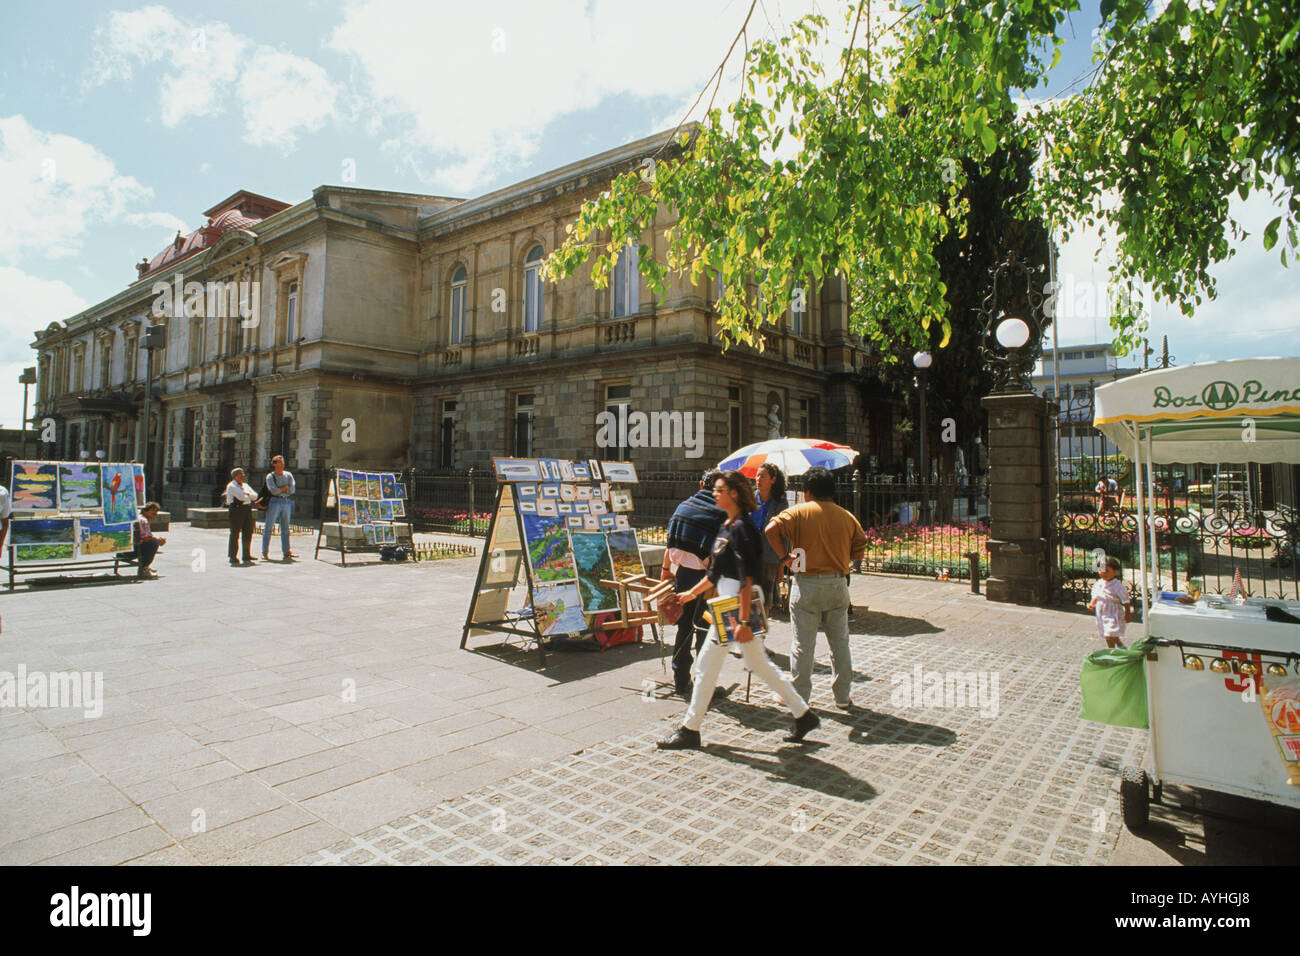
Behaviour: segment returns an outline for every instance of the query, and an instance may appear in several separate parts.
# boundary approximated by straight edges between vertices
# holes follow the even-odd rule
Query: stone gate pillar
[[[988,544],[990,555],[990,574],[986,584],[987,600],[1036,605],[1046,604],[1049,595],[1052,558],[1048,544],[1053,520],[1052,473],[1055,458],[1049,446],[1045,400],[1030,392],[990,395],[981,400],[989,415],[989,498],[991,534]]]

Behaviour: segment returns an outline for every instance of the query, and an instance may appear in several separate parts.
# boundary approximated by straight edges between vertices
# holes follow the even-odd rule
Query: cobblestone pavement
[[[855,613],[853,645],[859,709],[847,713],[823,707],[829,702],[829,667],[818,667],[813,694],[824,724],[805,745],[780,743],[790,720],[764,687],[746,704],[740,688],[711,711],[704,726],[704,752],[659,752],[653,743],[677,722],[664,719],[498,783],[400,818],[302,859],[302,863],[720,863],[1095,864],[1107,862],[1118,836],[1117,767],[1143,759],[1146,735],[1077,720],[1079,658],[1095,641],[1090,620],[1072,614],[995,607],[950,585],[875,579],[859,584],[855,591],[875,592],[872,611]],[[981,671],[998,680],[997,716],[969,706],[949,709],[897,706],[894,675],[913,675],[918,665],[924,671]],[[737,660],[723,675],[742,676]]]

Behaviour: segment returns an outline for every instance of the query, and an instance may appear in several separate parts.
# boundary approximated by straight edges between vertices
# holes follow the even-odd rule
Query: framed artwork
[[[591,476],[589,466],[581,461],[571,463],[572,470],[574,479],[579,480],[589,480]]]
[[[580,501],[572,504],[573,512],[581,514],[588,514],[592,513],[592,502]]]
[[[406,485],[402,482],[398,481],[395,486],[397,498],[405,499],[407,496],[407,492]]]
[[[353,473],[349,470],[344,470],[340,469],[337,473],[337,491],[340,498],[345,497],[354,497],[353,482]]]
[[[577,487],[577,500],[583,501],[587,501],[591,500],[593,492],[592,486],[588,485],[581,485]]]
[[[374,545],[378,542],[377,532],[378,530],[376,526],[372,524],[367,524],[364,529],[365,540],[368,545]]]
[[[387,521],[391,522],[394,516],[392,500],[381,500],[379,503],[379,519],[382,521]]]
[[[517,503],[517,508],[521,514],[537,514],[537,501],[532,499],[528,500],[522,500]]]
[[[577,489],[575,485],[566,483],[559,486],[559,496],[562,501],[571,502],[577,499]]]
[[[619,604],[616,590],[600,583],[613,578],[613,571],[605,535],[600,533],[572,531],[570,537],[583,611],[587,614],[618,609]]]
[[[583,516],[583,526],[584,530],[597,531],[600,529],[598,516],[588,515]]]
[[[111,525],[105,523],[102,519],[91,517],[77,518],[77,537],[81,555],[113,554],[132,550],[132,523],[126,523]]]
[[[600,515],[606,514],[609,510],[608,504],[604,501],[597,500],[589,503],[590,507],[590,513]]]
[[[404,499],[398,498],[393,500],[392,505],[394,517],[405,517]]]
[[[598,517],[598,528],[602,530],[617,530],[615,516],[611,514],[603,514]],[[598,516],[592,516],[594,519]]]
[[[633,510],[631,493],[626,489],[612,489],[610,495],[609,505],[614,512],[630,512]]]
[[[565,522],[558,516],[522,515],[522,520],[527,553],[534,580],[538,582],[572,581],[575,576],[572,548]]]
[[[630,462],[608,462],[603,462],[602,474],[604,479],[609,482],[635,483],[638,481],[634,465]]]
[[[536,499],[537,511],[537,515],[558,516],[558,502],[552,499]]]
[[[135,485],[137,504],[138,508],[143,508],[146,503],[146,496],[144,466],[140,463],[133,463],[132,467]]]
[[[537,485],[532,483],[518,484],[515,489],[516,498],[529,498],[536,497],[537,493]]]
[[[393,473],[380,473],[381,493],[381,498],[391,500],[397,496],[397,486],[396,475]]]
[[[558,499],[560,496],[560,485],[556,484],[544,484],[539,487],[540,497],[545,498]]]
[[[557,509],[557,513],[561,515],[569,515],[574,513],[574,507],[573,503],[565,501],[556,502]]]
[[[619,579],[644,573],[644,567],[640,554],[639,546],[634,532],[630,530],[618,530],[606,534],[607,543],[614,572]]]
[[[588,459],[587,464],[590,479],[596,481],[601,480],[602,474],[599,461],[595,459]]]
[[[367,498],[376,502],[382,498],[382,486],[379,474],[367,474],[366,478],[367,490]]]
[[[65,544],[71,545],[76,542],[75,518],[14,518],[10,525],[10,544],[17,546],[27,546]]]
[[[325,504],[326,507],[331,507],[336,505],[337,501],[336,483],[335,480],[331,479],[328,485]]]
[[[12,464],[10,486],[11,506],[13,510],[56,510],[58,497],[57,492],[58,466],[54,463],[16,461]]]
[[[584,524],[582,515],[571,515],[566,518],[566,526],[571,529],[582,530]]]
[[[539,459],[499,458],[493,457],[493,463],[495,475],[498,481],[537,481],[546,479]]]
[[[615,528],[619,531],[626,531],[630,530],[630,523],[627,514],[615,514]]]

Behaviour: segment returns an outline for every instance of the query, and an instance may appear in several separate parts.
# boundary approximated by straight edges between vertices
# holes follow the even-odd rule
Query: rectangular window
[[[298,285],[295,281],[289,285],[286,306],[286,343],[292,343],[298,340]]]
[[[613,317],[622,317],[636,314],[639,310],[639,249],[629,242],[620,253],[615,265],[613,279]]]
[[[620,442],[627,442],[627,427],[619,424],[626,422],[631,411],[631,386],[624,384],[606,386],[604,409],[613,416],[613,424],[609,431],[611,440],[601,451],[604,460],[627,461],[631,459],[631,448],[627,445]]]
[[[515,401],[514,432],[514,456],[524,458],[531,457],[534,452],[534,394],[517,394]]]
[[[818,403],[816,398],[804,398],[796,401],[796,424],[798,429],[797,436],[806,438],[816,437],[819,431],[818,414]]]
[[[457,406],[457,402],[453,400],[447,400],[442,402],[442,417],[440,433],[440,467],[444,469],[451,469],[455,467],[455,449],[454,444]]]
[[[543,297],[543,285],[540,273],[540,264],[528,266],[525,270],[524,279],[524,334],[540,332]]]
[[[465,302],[467,285],[464,281],[453,284],[451,292],[449,344],[453,346],[459,345],[463,342],[465,331]]]
[[[99,388],[107,388],[110,384],[112,349],[112,339],[108,338],[101,342],[100,351],[100,369]]]
[[[738,387],[728,387],[728,452],[734,451],[744,446],[743,411],[742,390]]]
[[[203,363],[205,355],[205,318],[195,318],[191,320],[190,333],[189,365],[193,368],[199,367]]]

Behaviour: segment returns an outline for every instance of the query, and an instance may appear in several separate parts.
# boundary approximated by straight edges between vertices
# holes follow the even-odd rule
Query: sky
[[[652,11],[630,0],[544,0],[472,3],[419,0],[118,4],[111,1],[10,5],[0,47],[0,426],[17,428],[22,406],[21,368],[35,364],[34,332],[123,290],[135,277],[134,264],[204,223],[202,211],[241,188],[295,204],[324,183],[469,198],[678,125],[718,65],[750,7],[747,0],[657,0]],[[1258,243],[1262,227],[1275,213],[1256,197],[1236,209],[1250,233],[1231,260],[1214,269],[1221,294],[1189,319],[1159,304],[1152,310],[1152,339],[1167,333],[1177,363],[1256,355],[1295,354],[1300,269],[1286,269]],[[1058,262],[1060,339],[1062,345],[1109,340],[1103,298],[1105,253],[1096,237],[1081,233],[1062,246]],[[1030,101],[1060,91],[1083,72],[1090,62],[1097,3],[1086,0],[1048,90],[1028,91]],[[818,5],[811,0],[764,0],[750,24],[751,35],[771,35]],[[719,104],[737,87],[733,72],[726,76]],[[820,10],[836,19],[838,5],[822,0]]]

